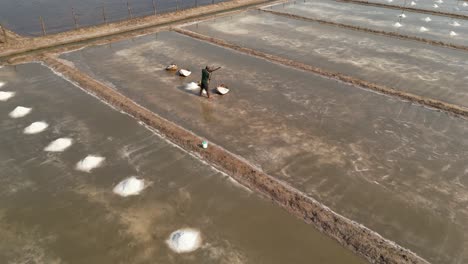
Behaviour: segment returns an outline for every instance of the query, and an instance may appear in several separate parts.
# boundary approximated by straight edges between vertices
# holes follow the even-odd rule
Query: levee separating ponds
[[[61,56],[73,63],[75,67],[154,112],[243,157],[266,172],[304,192],[349,218],[359,222],[436,263],[445,263],[466,258],[464,249],[466,212],[462,210],[466,191],[463,177],[457,173],[465,170],[466,144],[462,136],[466,131],[466,120],[392,98],[358,89],[350,89],[344,84],[238,53],[172,33],[161,33],[105,46],[93,47]],[[196,96],[197,91],[187,90],[184,85],[192,81],[198,81],[198,75],[184,79],[163,71],[169,60],[194,71],[208,64],[223,66],[223,73],[215,82],[223,82],[233,87],[230,95],[207,101]]]
[[[305,64],[328,77],[333,77],[341,74],[381,86],[386,88],[380,90],[393,90],[411,93],[416,97],[425,97],[463,107],[468,107],[468,95],[465,91],[467,79],[468,65],[467,61],[468,56],[466,52],[420,44],[416,42],[400,40],[368,33],[357,32],[326,25],[277,16],[272,14],[251,11],[230,17],[219,18],[190,25],[182,28],[199,34],[194,35],[186,31],[179,32],[247,53],[254,53],[258,52],[258,56],[269,60],[270,54],[275,56],[275,61],[288,65],[289,60],[295,62],[300,69],[299,64]]]
[[[15,94],[7,100],[0,101],[0,112],[3,116],[0,122],[0,236],[0,263],[137,263],[226,263],[308,263],[312,260],[318,260],[322,263],[364,263],[364,261],[316,230],[264,199],[238,186],[231,178],[203,162],[193,154],[173,145],[126,114],[119,112],[79,89],[38,63],[0,67],[1,92],[11,91]],[[201,233],[201,240],[196,251],[183,254],[172,252],[166,244],[171,232],[184,228],[191,228]],[[132,196],[122,197],[112,191],[120,182],[132,175],[144,181],[144,188]],[[91,154],[105,158],[101,164],[86,164],[88,171],[77,170],[79,161]],[[44,130],[26,134],[22,130],[36,120],[48,124]],[[57,138],[70,138],[72,144],[65,148],[59,146],[49,147]],[[193,241],[189,240],[180,242],[184,248]],[[18,106],[29,108],[29,112],[17,110]],[[129,186],[127,193],[137,186]]]

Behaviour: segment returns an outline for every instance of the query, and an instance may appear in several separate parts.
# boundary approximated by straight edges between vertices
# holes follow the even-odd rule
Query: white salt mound
[[[31,112],[32,108],[23,107],[21,106],[17,106],[13,111],[9,113],[9,116],[12,118],[19,118],[23,117],[27,115]]]
[[[450,32],[450,36],[457,36],[458,34],[456,32],[452,31]]]
[[[8,92],[0,91],[0,101],[6,101],[11,98],[15,95],[15,92]]]
[[[88,172],[88,174],[92,170],[98,167],[104,162],[105,158],[103,157],[91,155],[88,155],[86,158],[78,162],[76,166],[76,169],[80,171]]]
[[[432,20],[430,17],[426,17],[424,20],[424,21],[429,22]]]
[[[137,195],[141,193],[141,192],[145,187],[145,181],[132,176],[122,181],[114,187],[113,192],[121,196],[125,197],[133,195]]]
[[[411,3],[411,6],[415,6],[416,4],[413,0]]]
[[[436,0],[435,2],[439,4],[445,3],[442,1],[444,0]]]
[[[436,3],[435,5],[434,3],[433,8],[438,8],[439,7]]]
[[[194,229],[181,229],[172,233],[169,238],[166,242],[171,250],[177,253],[186,253],[191,252],[196,250],[200,247],[201,243],[201,239],[200,232]]]
[[[4,86],[6,83],[4,82],[0,82],[0,88]]]
[[[403,25],[398,22],[397,21],[394,25],[394,27],[398,27],[396,28],[403,27],[401,26]]]
[[[468,7],[468,3],[465,2],[461,5],[463,5],[463,7]]]
[[[450,25],[456,27],[460,26],[460,25],[457,21],[453,21]]]
[[[185,70],[186,69],[181,69],[180,71],[179,69],[179,74],[182,76],[187,77],[191,75],[191,71]]]
[[[420,32],[424,32],[428,31],[428,29],[424,27],[420,27]]]
[[[44,151],[51,152],[62,152],[68,148],[72,145],[73,141],[71,138],[60,138],[52,142],[45,148],[44,147]]]
[[[200,88],[197,83],[193,82],[189,82],[191,83],[186,84],[184,88],[187,90],[195,90]]]
[[[401,14],[397,16],[401,18],[406,18],[406,15],[405,14]]]
[[[39,122],[35,122],[33,123],[29,126],[24,129],[24,133],[27,134],[36,134],[41,132],[48,128],[48,124],[42,121]]]

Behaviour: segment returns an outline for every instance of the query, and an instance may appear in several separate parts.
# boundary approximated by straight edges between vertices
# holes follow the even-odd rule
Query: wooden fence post
[[[155,0],[152,0],[152,2],[154,14],[155,16],[157,14],[156,7],[156,5]]]
[[[128,0],[127,0],[127,4],[128,14],[129,18],[133,18],[133,16],[130,5]]]
[[[76,14],[74,11],[74,9],[72,6],[71,11],[72,9],[72,14],[74,22],[75,28],[76,30],[78,27],[78,23],[77,19]]]
[[[46,30],[44,21],[41,15],[39,18],[41,25],[43,35],[46,35]]]

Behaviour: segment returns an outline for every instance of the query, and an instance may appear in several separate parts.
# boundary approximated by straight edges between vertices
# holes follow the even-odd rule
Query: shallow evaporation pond
[[[76,168],[77,170],[90,173],[93,169],[100,167],[103,163],[105,161],[105,157],[94,155],[89,155],[77,163]]]
[[[15,96],[15,92],[7,91],[0,91],[0,101],[6,101]]]
[[[122,181],[115,186],[113,190],[114,193],[123,197],[138,195],[146,188],[148,184],[143,179],[139,179],[133,176]]]
[[[24,134],[35,134],[40,133],[47,129],[49,125],[45,122],[43,121],[39,121],[33,123],[24,129]]]
[[[17,106],[14,110],[9,113],[9,116],[12,118],[20,118],[25,116],[29,114],[32,110],[32,108],[25,107],[21,106]]]
[[[49,152],[63,152],[73,144],[73,139],[69,138],[59,138],[50,143],[47,147],[44,148],[44,151]]]
[[[184,229],[180,229],[171,233],[167,241],[166,242],[170,249],[177,253],[187,253],[192,252],[196,250],[201,246],[202,240],[201,235],[199,230],[190,228],[186,228]]]

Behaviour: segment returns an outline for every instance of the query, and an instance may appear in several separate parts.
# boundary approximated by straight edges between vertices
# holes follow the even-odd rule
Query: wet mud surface
[[[172,33],[161,33],[109,45],[89,48],[61,56],[80,69],[158,114],[243,157],[277,178],[287,182],[340,213],[364,225],[435,263],[463,263],[468,257],[466,250],[467,236],[468,202],[467,181],[468,173],[467,160],[468,143],[463,136],[468,131],[468,124],[466,120],[386,96],[355,88],[308,73],[281,66]],[[198,80],[198,71],[207,64],[223,66],[222,71],[216,73],[213,83],[226,83],[232,90],[228,95],[210,100],[196,96],[197,92],[184,90],[184,84]],[[183,79],[163,70],[170,61],[194,71],[193,76]]]
[[[468,20],[457,20],[449,17],[430,15],[413,12],[396,10],[392,9],[341,2],[330,1],[326,1],[314,2],[316,1],[291,3],[284,5],[278,5],[267,8],[269,10],[329,21],[344,24],[381,31],[391,32],[426,39],[468,47]],[[400,17],[403,13],[405,17]],[[425,20],[429,17],[430,21]],[[454,25],[457,21],[457,26]]]
[[[120,113],[80,90],[38,63],[0,68],[0,81],[5,82],[1,91],[14,91],[15,95],[7,101],[0,101],[0,111],[3,116],[0,120],[0,205],[0,263],[289,263],[309,263],[311,259],[319,259],[321,263],[363,263],[360,259],[308,225],[266,200],[232,182],[229,178],[164,140],[127,115]],[[187,227],[199,229],[202,235],[202,247],[193,253],[179,255],[169,250],[164,242],[173,231]],[[122,180],[132,175],[143,179],[149,184],[140,195],[123,198],[111,192],[114,186]],[[101,155],[106,158],[103,164],[89,173],[76,171],[75,164],[89,154]],[[63,152],[52,153],[42,150],[52,141],[61,137],[73,138],[73,145]],[[40,134],[23,135],[23,128],[40,119],[50,126]],[[18,105],[33,108],[28,115],[14,120],[7,114]]]
[[[384,86],[461,106],[468,107],[468,95],[466,88],[468,65],[468,53],[446,48],[433,47],[412,41],[408,41],[361,32],[352,31],[332,26],[287,18],[267,13],[251,11],[231,17],[219,18],[187,26],[185,29],[211,37],[221,39],[236,45],[283,57],[327,70],[341,73]]]

